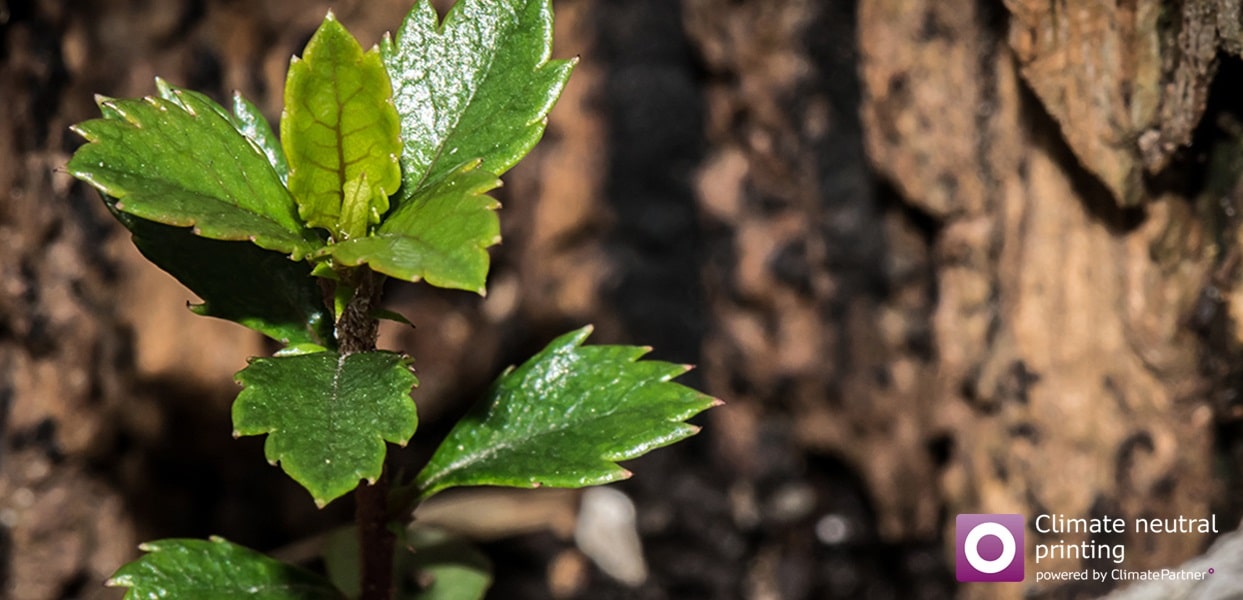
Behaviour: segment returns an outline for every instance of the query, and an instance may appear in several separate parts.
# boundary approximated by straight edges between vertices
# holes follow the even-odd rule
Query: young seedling
[[[73,127],[86,141],[67,164],[72,175],[94,186],[145,256],[203,298],[194,313],[238,322],[283,344],[274,357],[255,358],[235,377],[243,387],[233,406],[234,436],[266,435],[265,456],[305,488],[320,507],[354,490],[357,504],[356,531],[327,545],[325,577],[222,540],[166,539],[142,545],[147,554],[119,569],[109,583],[128,588],[126,598],[217,598],[237,596],[282,600],[318,598],[480,598],[489,580],[437,568],[434,551],[411,555],[409,549],[445,547],[430,533],[405,533],[415,506],[436,493],[458,486],[581,487],[621,480],[630,474],[616,463],[695,434],[687,419],[719,401],[671,381],[689,367],[641,358],[646,347],[584,345],[590,326],[562,335],[525,363],[502,374],[472,412],[458,422],[424,468],[412,480],[389,482],[384,466],[389,443],[405,446],[416,432],[415,379],[407,355],[375,349],[380,296],[385,277],[484,294],[489,261],[488,248],[501,240],[496,201],[487,195],[541,137],[547,117],[575,62],[550,59],[552,22],[551,0],[460,0],[442,21],[427,0],[419,0],[395,35],[367,51],[330,13],[289,69],[278,138],[253,104],[235,94],[231,112],[201,94],[157,80],[154,98],[97,100],[103,117]],[[414,590],[395,585],[394,564],[441,575]]]

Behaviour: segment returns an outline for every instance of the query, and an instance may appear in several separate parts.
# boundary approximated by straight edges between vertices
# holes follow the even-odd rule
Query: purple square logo
[[[1022,515],[1012,514],[958,514],[956,521],[956,574],[958,582],[1019,582],[1024,580],[1025,574],[1024,539],[1024,519]]]

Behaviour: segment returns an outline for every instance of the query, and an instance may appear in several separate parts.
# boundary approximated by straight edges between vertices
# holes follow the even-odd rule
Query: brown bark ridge
[[[1161,172],[1179,149],[1187,146],[1206,106],[1209,86],[1216,69],[1219,49],[1239,55],[1241,37],[1239,33],[1240,3],[1236,0],[1196,0],[1179,3],[1144,0],[1124,3],[1011,0],[1005,3],[1010,13],[1009,42],[1025,80],[1060,127],[1063,137],[1084,167],[1099,178],[1122,206],[1134,206],[1144,201],[1143,175]]]
[[[1074,3],[1008,2],[1003,9],[975,1],[907,2],[864,0],[858,15],[868,156],[908,202],[938,220],[931,248],[935,282],[933,386],[922,395],[936,406],[934,424],[953,431],[954,456],[939,482],[949,512],[1143,516],[1208,515],[1221,497],[1223,481],[1214,477],[1214,413],[1201,363],[1209,348],[1187,320],[1223,253],[1215,241],[1214,205],[1174,188],[1144,184],[1141,169],[1164,169],[1176,148],[1188,143],[1204,109],[1216,54],[1216,19],[1225,15],[1206,3],[1184,2],[1180,20],[1158,27],[1157,12],[1175,10],[1170,3]],[[1206,540],[1194,535],[1141,537],[1130,531],[1119,540],[1129,548],[1127,568],[1174,564],[1202,549]],[[1076,568],[1086,563],[1061,559],[1040,569]],[[968,597],[997,597],[994,590],[971,589]],[[1028,590],[1056,591],[1028,581]]]

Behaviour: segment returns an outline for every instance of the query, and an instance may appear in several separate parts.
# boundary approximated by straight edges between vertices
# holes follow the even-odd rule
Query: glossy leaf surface
[[[368,224],[375,224],[388,209],[388,196],[397,190],[401,178],[398,157],[401,151],[398,116],[391,100],[392,89],[377,49],[365,53],[356,40],[330,12],[306,46],[302,59],[291,62],[285,86],[285,111],[281,120],[281,138],[290,167],[289,186],[298,203],[300,214],[308,225],[329,230],[337,241],[365,236]]]
[[[73,129],[90,142],[79,148],[67,165],[69,172],[115,199],[118,210],[144,219],[178,227],[193,227],[194,234],[218,240],[250,240],[263,248],[300,258],[323,244],[318,237],[301,225],[292,196],[259,146],[237,130],[233,116],[207,97],[160,82],[161,96],[134,100],[99,99],[103,117],[75,125]]]
[[[354,239],[327,247],[321,253],[330,253],[340,264],[352,266],[367,263],[376,271],[407,281],[425,279],[434,286],[484,293],[489,262],[486,248],[500,240],[500,226],[495,210],[500,204],[485,194],[500,184],[496,176],[467,164],[463,169],[442,180],[395,209],[371,236]]]
[[[393,39],[386,36],[380,48],[394,87],[394,99],[402,124],[402,186],[399,203],[475,159],[482,159],[482,170],[499,175],[509,169],[535,145],[544,130],[547,114],[563,89],[574,61],[550,60],[553,15],[550,0],[462,0],[453,5],[442,24],[429,1],[418,0]]]
[[[311,572],[267,557],[257,552],[218,538],[209,540],[187,539],[167,539],[143,544],[144,556],[121,567],[108,582],[111,586],[126,587],[125,600],[164,598],[183,600],[215,600],[240,597],[256,600],[346,600],[344,596],[325,579]]]
[[[280,463],[283,470],[310,492],[319,507],[354,489],[362,478],[373,482],[381,474],[388,441],[404,446],[414,433],[417,423],[416,409],[409,392],[418,383],[403,355],[389,352],[369,352],[341,355],[331,352],[255,359],[235,377],[244,387],[233,406],[235,436],[267,434],[265,454],[270,463]]]
[[[310,276],[310,267],[304,263],[289,260],[280,253],[264,250],[248,242],[214,240],[197,236],[188,228],[169,226],[130,215],[115,209],[116,199],[104,196],[105,202],[116,218],[131,231],[133,242],[148,260],[173,276],[203,300],[202,304],[190,307],[198,314],[230,320],[260,332],[285,344],[332,344],[331,316],[324,307],[319,286]],[[234,95],[235,115],[229,115],[221,109],[218,114],[231,118],[235,128],[266,153],[274,168],[284,163],[283,155],[266,121],[254,106],[239,95]],[[159,79],[157,83],[160,98],[177,102],[181,96],[194,98],[197,104],[211,106],[211,101],[197,92],[181,90]]]
[[[631,346],[581,346],[591,330],[590,326],[559,337],[533,358],[499,377],[486,398],[455,426],[415,481],[418,496],[424,498],[449,487],[487,485],[523,487],[579,487],[605,483],[629,477],[629,472],[615,464],[695,434],[699,429],[684,420],[718,403],[715,399],[669,380],[688,371],[689,366],[640,359],[650,349]]]
[[[236,91],[233,96],[233,119],[235,127],[255,144],[268,159],[273,168],[283,182],[287,182],[289,167],[282,147],[270,124],[257,107]]]

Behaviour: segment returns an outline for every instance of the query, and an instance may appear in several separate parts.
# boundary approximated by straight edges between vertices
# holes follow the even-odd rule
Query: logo
[[[956,574],[958,582],[1022,582],[1025,576],[1024,545],[1024,521],[1022,515],[1012,514],[958,514],[956,522]]]

